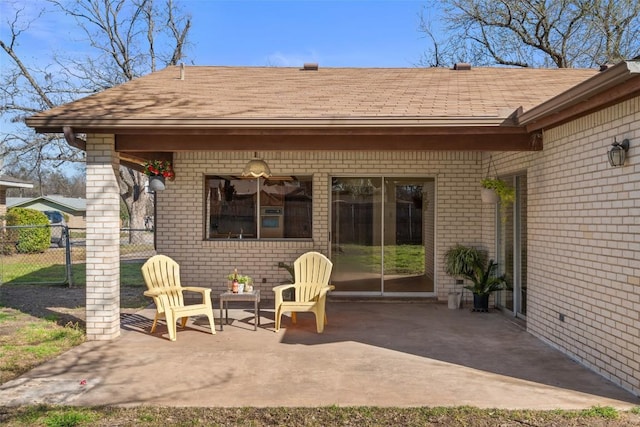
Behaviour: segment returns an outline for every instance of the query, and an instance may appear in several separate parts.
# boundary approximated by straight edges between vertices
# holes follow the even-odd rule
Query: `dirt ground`
[[[86,291],[84,287],[69,287],[58,285],[5,285],[0,286],[0,306],[13,308],[36,317],[54,320],[59,324],[64,326],[70,323],[75,324],[84,329],[86,317],[85,309]],[[133,313],[150,304],[152,300],[143,296],[144,288],[121,286],[120,300],[121,314]]]

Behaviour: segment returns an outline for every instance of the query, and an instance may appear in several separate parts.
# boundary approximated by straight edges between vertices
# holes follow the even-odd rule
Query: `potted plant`
[[[445,269],[448,274],[468,280],[472,283],[462,287],[471,291],[474,297],[474,306],[473,311],[487,312],[489,297],[492,292],[506,288],[506,280],[504,275],[496,276],[497,263],[493,259],[487,260],[488,257],[486,251],[472,247],[457,245],[448,250],[445,255]]]
[[[250,276],[246,275],[242,275],[238,277],[238,282],[243,285],[244,292],[252,292],[253,290],[253,280]]]
[[[466,277],[471,271],[470,266],[478,262],[478,260],[481,255],[479,251],[476,248],[464,246],[459,244],[448,250],[445,254],[445,269],[446,273],[454,277]],[[449,308],[459,308],[461,303],[462,295],[460,291],[449,292]],[[457,280],[458,284],[463,284],[462,280]]]
[[[486,203],[496,203],[500,200],[500,207],[503,220],[506,218],[504,214],[507,207],[514,203],[515,199],[515,189],[504,181],[496,177],[494,178],[487,177],[481,180],[481,193],[482,201]]]
[[[151,160],[144,163],[144,174],[149,176],[149,189],[153,191],[161,191],[165,189],[165,179],[172,181],[176,178],[170,161],[166,160]]]
[[[240,292],[239,289],[242,288],[246,292],[251,292],[253,289],[253,280],[250,276],[238,274],[237,269],[232,273],[227,276],[228,282],[228,290],[235,293]]]

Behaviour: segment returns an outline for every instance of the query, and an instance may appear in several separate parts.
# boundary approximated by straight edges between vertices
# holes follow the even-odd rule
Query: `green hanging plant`
[[[487,176],[481,180],[481,186],[485,189],[492,190],[498,197],[500,201],[500,209],[502,221],[506,221],[506,214],[507,208],[513,204],[515,200],[515,188],[508,184],[497,176],[497,172],[491,158],[489,160],[489,165],[487,171]],[[494,177],[490,177],[490,172],[492,164],[494,169],[495,175]]]
[[[515,189],[509,185],[504,181],[498,178],[490,178],[489,177],[482,179],[481,186],[484,188],[490,189],[496,192],[500,199],[501,207],[505,208],[515,202]]]

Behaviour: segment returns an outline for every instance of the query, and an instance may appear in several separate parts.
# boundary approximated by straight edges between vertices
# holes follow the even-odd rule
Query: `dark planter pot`
[[[488,312],[489,306],[489,294],[483,295],[473,294],[473,307],[472,311],[477,312]]]
[[[161,191],[165,190],[165,177],[163,176],[150,176],[149,179],[149,189],[152,191]]]

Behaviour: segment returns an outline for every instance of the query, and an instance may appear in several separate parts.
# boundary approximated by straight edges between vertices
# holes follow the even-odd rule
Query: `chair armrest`
[[[209,288],[199,287],[191,287],[187,286],[189,287],[182,287],[182,290],[185,291],[201,294],[203,303],[207,303],[207,301],[211,302],[211,291],[213,291]]]
[[[187,291],[199,293],[206,295],[207,293],[211,293],[212,290],[210,288],[200,287],[194,287],[188,286],[186,287],[182,287],[183,292],[184,291]]]
[[[276,286],[271,289],[274,291],[275,297],[275,301],[274,301],[276,309],[282,304],[283,300],[283,291],[287,289],[296,288],[296,284],[285,284],[277,286]]]
[[[281,292],[287,289],[293,288],[297,285],[293,284],[282,284],[284,285],[279,285],[272,288],[273,291],[276,292]]]
[[[328,292],[334,290],[336,286],[332,285],[327,285],[329,286],[325,286],[320,289],[319,298],[323,298]]]
[[[165,287],[161,288],[156,288],[145,291],[144,291],[143,295],[150,297],[155,297],[172,292],[179,291],[181,291],[185,288],[179,287]]]

